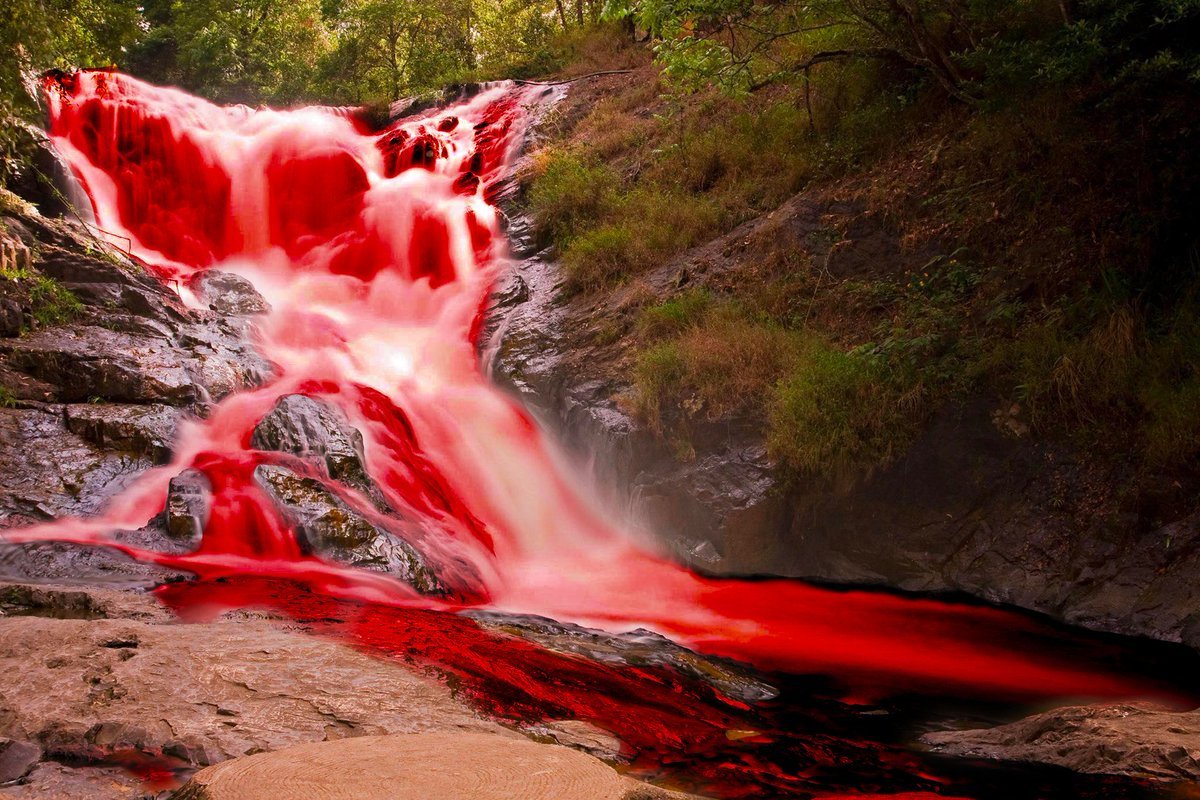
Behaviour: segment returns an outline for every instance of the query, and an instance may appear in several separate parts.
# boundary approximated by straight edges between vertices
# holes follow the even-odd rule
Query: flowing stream
[[[669,776],[726,796],[954,795],[1002,797],[1015,779],[1035,797],[1090,796],[1113,785],[1023,772],[1020,778],[940,763],[904,749],[899,731],[929,696],[985,703],[1162,695],[1158,681],[1120,665],[1128,649],[995,608],[867,591],[841,591],[785,580],[724,580],[698,576],[672,563],[599,510],[530,415],[485,377],[476,349],[491,288],[509,266],[494,196],[519,145],[536,95],[524,86],[497,85],[460,104],[374,129],[354,109],[306,108],[284,111],[221,106],[108,71],[86,71],[46,78],[51,138],[90,198],[97,224],[191,305],[197,302],[186,287],[195,274],[214,267],[248,279],[271,306],[255,327],[256,348],[274,367],[269,382],[225,397],[204,417],[183,423],[169,465],[146,471],[93,518],[66,519],[3,534],[11,542],[54,540],[117,548],[133,558],[193,573],[197,580],[161,587],[158,596],[185,616],[247,606],[274,607],[313,629],[379,653],[399,655],[458,678],[460,690],[484,712],[516,723],[565,718],[585,719],[618,735],[636,773]],[[388,575],[326,561],[309,553],[253,476],[257,467],[280,464],[314,479],[363,515],[402,529],[447,590],[426,594]],[[482,612],[540,617],[616,632],[645,628],[702,653],[751,664],[785,690],[780,699],[751,703],[662,665],[614,667],[498,632],[478,622]],[[386,500],[386,510],[310,463],[250,446],[253,430],[283,396],[304,394],[340,410],[363,435],[366,469]],[[113,538],[112,532],[142,527],[163,510],[170,478],[189,467],[204,473],[212,487],[211,513],[198,547],[185,554],[138,549]]]

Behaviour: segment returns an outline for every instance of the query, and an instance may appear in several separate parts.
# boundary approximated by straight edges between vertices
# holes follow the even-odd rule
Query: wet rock
[[[726,696],[754,703],[774,698],[778,695],[777,689],[762,681],[752,669],[732,660],[696,653],[656,633],[642,629],[616,634],[535,616],[476,611],[467,611],[467,615],[478,621],[482,626],[530,640],[551,651],[579,656],[597,662],[635,667],[665,667],[713,686]]]
[[[379,495],[364,468],[363,441],[361,434],[349,424],[340,412],[327,404],[302,395],[289,395],[280,399],[274,410],[260,421],[250,442],[254,448],[289,453],[303,458],[315,460],[323,466],[331,477],[369,494]]]
[[[169,342],[137,334],[122,333],[95,326],[72,326],[40,330],[9,345],[0,345],[0,355],[4,355],[12,366],[41,380],[59,386],[58,398],[66,402],[78,402],[98,398],[128,402],[159,402],[174,405],[184,404],[196,398],[195,387]]]
[[[162,404],[138,405],[109,404],[74,404],[66,406],[65,411],[67,429],[99,447],[116,450],[126,450],[146,456],[159,464],[169,461],[174,432],[180,416],[177,409]]]
[[[188,285],[212,311],[225,316],[244,316],[265,313],[270,307],[250,282],[241,276],[212,269],[195,274]]]
[[[0,336],[9,338],[19,336],[28,323],[23,305],[17,300],[0,296]]]
[[[0,785],[21,779],[30,772],[41,758],[41,750],[37,745],[27,742],[15,741],[11,739],[0,737]]]
[[[168,535],[178,540],[191,541],[196,540],[200,537],[207,522],[211,500],[211,487],[207,478],[200,471],[188,468],[170,480],[166,505],[164,510],[165,528]]]
[[[46,410],[34,408],[0,408],[0,485],[0,522],[11,516],[10,526],[20,517],[28,521],[39,521],[71,513],[91,513],[141,471],[152,465],[150,460],[134,454],[105,451],[68,429],[62,413],[53,407]]]
[[[1200,781],[1200,711],[1176,713],[1145,706],[1121,705],[1061,708],[996,728],[928,733],[921,740],[937,753],[961,757],[1050,764],[1068,768],[1077,772],[1148,777],[1165,781]]]
[[[0,543],[0,579],[11,581],[49,581],[85,584],[91,586],[136,589],[145,589],[181,577],[181,573],[152,565],[139,563],[108,548],[90,547],[54,542],[43,542],[28,544]],[[159,549],[170,552],[171,548],[156,540]]]
[[[405,736],[367,737],[306,745],[234,760],[198,772],[179,794],[179,800],[278,800],[281,786],[297,787],[297,796],[316,800],[353,797],[357,800],[424,800],[428,798],[471,798],[477,800],[668,800],[685,796],[625,778],[596,758],[568,748],[479,733],[435,733]]]
[[[493,295],[492,302],[499,308],[510,308],[525,302],[529,300],[529,288],[522,277],[516,274],[510,274]]]
[[[616,762],[624,760],[622,754],[622,742],[614,735],[583,720],[556,720],[528,728],[526,732],[536,736],[548,738],[558,744],[580,750],[605,761]]]
[[[446,590],[418,551],[401,538],[379,524],[374,524],[330,492],[318,480],[299,476],[284,468],[264,465],[256,469],[255,478],[285,513],[310,552],[355,566],[389,572],[425,594],[441,594]]]

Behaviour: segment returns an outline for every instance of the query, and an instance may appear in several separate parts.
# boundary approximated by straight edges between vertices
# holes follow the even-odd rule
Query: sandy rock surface
[[[1200,781],[1200,710],[1176,713],[1142,705],[1118,705],[1060,708],[996,728],[929,733],[921,741],[940,753],[955,756],[1053,764],[1080,772],[1148,777],[1169,781]]]
[[[506,739],[520,735],[480,718],[452,698],[449,689],[434,677],[418,674],[398,664],[366,656],[340,644],[287,629],[280,621],[245,615],[204,624],[180,624],[147,596],[110,590],[9,586],[0,589],[0,726],[0,737],[39,746],[46,761],[100,768],[149,762],[183,773],[231,758],[304,743],[368,735],[425,732],[476,732]],[[20,797],[69,797],[60,774],[41,765],[26,775]],[[90,775],[108,788],[78,795],[97,798],[137,796],[118,791],[109,774]],[[38,780],[45,782],[44,791],[35,791]]]
[[[304,745],[230,761],[200,771],[180,793],[180,800],[430,800],[665,800],[682,796],[629,780],[594,757],[567,748],[476,733],[431,733],[364,738]]]

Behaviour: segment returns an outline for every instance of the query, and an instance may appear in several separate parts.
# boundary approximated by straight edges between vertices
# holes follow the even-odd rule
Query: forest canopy
[[[899,99],[930,91],[967,105],[994,103],[1050,87],[1087,86],[1094,90],[1194,94],[1200,85],[1200,0],[436,0],[9,0],[0,33],[0,183],[21,167],[21,127],[38,119],[24,77],[49,68],[111,65],[155,83],[175,85],[219,102],[365,104],[391,101],[429,88],[470,81],[543,75],[561,67],[572,45],[603,21],[626,38],[650,45],[673,92],[715,88],[736,96],[778,84],[803,86],[805,103],[811,105],[810,84],[832,74],[838,93],[858,81]]]

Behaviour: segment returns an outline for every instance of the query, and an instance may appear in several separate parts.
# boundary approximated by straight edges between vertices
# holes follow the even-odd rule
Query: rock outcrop
[[[246,286],[212,278],[193,289],[222,312],[188,309],[174,292],[116,249],[99,242],[83,224],[27,214],[0,219],[0,226],[29,254],[24,267],[37,280],[50,282],[73,303],[60,310],[60,324],[39,323],[26,313],[19,328],[0,338],[0,527],[15,527],[70,515],[90,514],[145,469],[168,462],[180,420],[206,414],[212,403],[236,389],[260,384],[272,369],[251,347],[247,333],[255,306]],[[0,546],[0,575],[49,579],[75,573],[135,582],[162,577],[162,572],[133,565],[121,556],[96,550],[88,552],[47,545]],[[132,534],[170,549],[162,524]],[[227,300],[236,288],[238,303]]]
[[[1077,772],[1146,777],[1164,781],[1200,781],[1200,711],[1175,713],[1147,706],[1123,705],[1061,708],[996,728],[938,732],[926,734],[921,741],[936,752],[951,756],[1049,764],[1065,767]]]

